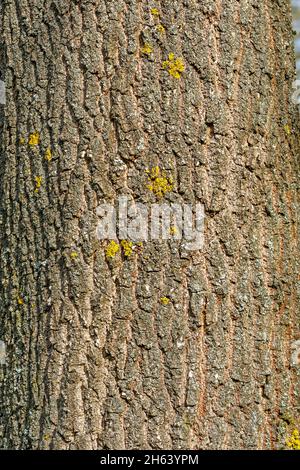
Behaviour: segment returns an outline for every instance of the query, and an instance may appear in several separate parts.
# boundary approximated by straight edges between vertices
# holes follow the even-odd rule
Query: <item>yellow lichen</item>
[[[172,235],[176,235],[178,232],[177,228],[175,227],[177,226],[171,226],[170,229],[170,234]]]
[[[153,50],[152,46],[148,43],[145,43],[141,49],[141,52],[144,54],[149,56],[153,51]]]
[[[28,142],[29,145],[34,146],[38,145],[40,141],[40,136],[38,132],[33,132],[35,133],[30,134]]]
[[[153,16],[159,16],[160,14],[159,10],[156,8],[151,8],[151,9],[150,11]]]
[[[170,303],[170,299],[167,297],[161,297],[160,300],[163,305],[168,305]]]
[[[46,152],[45,153],[45,159],[49,161],[53,160],[52,159],[52,152],[50,148],[47,148]]]
[[[291,130],[288,124],[287,123],[284,127],[284,129],[287,135],[290,135],[291,134]]]
[[[73,259],[76,259],[78,257],[78,253],[74,251],[70,253],[70,257]]]
[[[132,254],[133,248],[132,249],[133,243],[131,241],[123,240],[121,241],[121,245],[123,249],[123,251],[125,256],[128,257]]]
[[[40,176],[36,176],[35,179],[35,192],[38,192],[41,186],[42,182],[42,177]]]
[[[300,434],[298,429],[294,429],[291,435],[287,440],[286,443],[288,448],[292,450],[300,450]]]
[[[158,166],[151,168],[151,171],[147,169],[148,177],[149,175],[147,188],[155,194],[158,198],[164,197],[166,193],[171,192],[173,189],[173,182],[172,178],[166,176],[164,172],[162,172],[160,168]]]
[[[162,63],[162,67],[167,70],[170,75],[177,79],[181,78],[181,73],[185,70],[185,66],[182,59],[180,58],[175,58],[175,57],[174,53],[170,53],[167,60]]]
[[[165,33],[165,28],[162,24],[158,24],[156,27],[157,31],[162,34]]]
[[[23,305],[24,304],[24,300],[20,297],[18,297],[17,301],[19,305]]]
[[[114,258],[120,249],[120,248],[119,244],[112,240],[109,244],[106,249],[106,256],[109,258]]]
[[[19,139],[19,143],[20,145],[24,145],[25,143],[25,139],[22,135]]]

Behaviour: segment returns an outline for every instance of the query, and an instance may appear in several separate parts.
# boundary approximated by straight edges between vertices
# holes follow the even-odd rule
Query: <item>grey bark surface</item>
[[[1,107],[0,220],[1,273],[0,336],[7,348],[6,365],[0,367],[0,448],[26,449],[276,449],[284,446],[287,432],[286,415],[299,419],[299,367],[291,367],[291,344],[299,338],[299,114],[291,99],[295,68],[290,9],[284,0],[168,0],[160,1],[128,0],[3,0],[1,7],[1,78],[6,82],[7,104]],[[106,259],[105,245],[96,238],[97,206],[103,201],[114,203],[120,194],[127,194],[139,202],[152,203],[156,198],[147,187],[146,169],[157,165],[174,178],[174,190],[166,195],[165,202],[203,203],[206,211],[204,250],[184,254],[178,242],[149,242],[126,259],[119,252],[113,260]],[[177,80],[161,67],[170,52],[183,59],[185,70]],[[150,43],[154,51],[149,55],[142,53],[143,44]],[[29,144],[34,133],[39,135],[39,145]],[[171,300],[166,306],[159,300],[164,296]],[[150,14],[153,7],[158,9],[161,16]],[[163,23],[165,33],[156,28]]]

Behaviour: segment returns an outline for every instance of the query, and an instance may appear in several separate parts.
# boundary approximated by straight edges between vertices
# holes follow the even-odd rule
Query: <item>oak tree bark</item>
[[[299,367],[291,362],[292,345],[299,337],[299,116],[291,98],[295,69],[290,8],[284,0],[4,0],[1,5],[1,77],[6,83],[6,106],[1,106],[0,223],[1,268],[0,339],[6,343],[6,364],[1,367],[1,449],[276,449],[285,445],[287,415],[299,419]],[[126,258],[120,250],[112,260],[106,256],[106,244],[96,239],[97,206],[103,201],[114,203],[120,194],[127,194],[138,202],[151,203],[157,199],[147,186],[147,168],[158,166],[174,179],[174,187],[163,199],[168,202],[203,204],[206,210],[204,249],[185,253],[179,241],[149,241]],[[171,58],[181,58],[185,70],[174,74],[162,63]]]

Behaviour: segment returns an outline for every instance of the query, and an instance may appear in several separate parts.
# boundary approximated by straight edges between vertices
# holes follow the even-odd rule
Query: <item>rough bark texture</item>
[[[290,11],[287,0],[163,0],[3,0],[0,11],[2,27],[1,72],[7,88],[7,105],[1,106],[2,146],[0,167],[1,189],[1,339],[7,343],[7,361],[1,368],[1,447],[20,449],[114,449],[131,448],[176,449],[267,449],[284,447],[287,416],[299,417],[299,367],[291,367],[291,345],[299,336],[299,161],[299,139],[298,112],[291,102],[294,60]],[[206,213],[204,250],[184,254],[178,242],[149,242],[127,259],[119,253],[113,260],[106,260],[105,244],[96,239],[96,208],[102,200],[114,202],[119,194],[129,194],[138,202],[153,202],[156,198],[147,188],[146,169],[157,165],[175,179],[175,188],[164,200],[204,204]],[[161,67],[170,52],[184,59],[185,70],[178,80]],[[154,51],[147,55],[140,50],[148,42]],[[166,295],[171,300],[167,306],[159,300]],[[154,7],[160,11],[160,18],[149,10]],[[164,24],[165,33],[156,25]]]

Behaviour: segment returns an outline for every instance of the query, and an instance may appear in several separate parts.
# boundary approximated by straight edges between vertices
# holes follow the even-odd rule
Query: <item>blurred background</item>
[[[297,34],[295,37],[295,47],[296,51],[297,67],[297,78],[300,79],[300,0],[291,0],[292,4],[293,16],[293,27]]]

